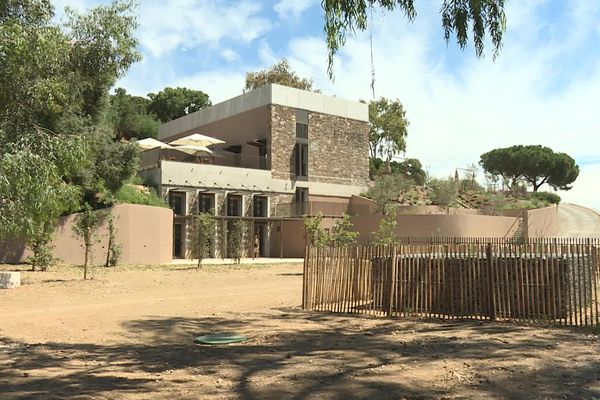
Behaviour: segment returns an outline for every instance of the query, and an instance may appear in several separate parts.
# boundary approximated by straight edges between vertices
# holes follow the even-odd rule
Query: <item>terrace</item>
[[[229,167],[245,168],[263,170],[270,170],[270,159],[266,156],[259,156],[247,154],[242,154],[224,150],[216,150],[211,153],[197,155],[185,153],[172,148],[163,149],[158,148],[142,151],[140,162],[141,169],[144,170],[155,168],[159,166],[159,162],[163,160],[183,163],[200,164],[204,164]]]

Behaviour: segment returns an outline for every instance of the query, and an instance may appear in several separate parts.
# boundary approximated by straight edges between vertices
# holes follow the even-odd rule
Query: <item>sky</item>
[[[418,16],[411,24],[399,13],[374,12],[372,31],[376,97],[397,98],[404,104],[410,124],[405,157],[419,158],[430,174],[441,176],[453,175],[456,168],[464,168],[478,161],[481,154],[494,148],[522,144],[541,144],[574,157],[582,170],[572,190],[559,193],[563,200],[600,209],[600,2],[589,0],[507,0],[507,28],[501,53],[494,62],[489,45],[482,59],[476,57],[472,45],[463,51],[454,42],[444,42],[439,11],[441,0],[416,3]],[[311,77],[323,93],[349,99],[372,99],[369,32],[348,37],[346,45],[335,59],[335,81],[327,77],[327,54],[323,31],[323,12],[319,0],[138,0],[139,27],[136,31],[144,61],[133,66],[116,84],[134,95],[145,95],[168,86],[182,86],[205,91],[215,103],[243,93],[245,72],[267,68],[285,56],[300,76]],[[81,10],[106,2],[98,0],[63,0],[54,2],[58,12],[66,5]]]

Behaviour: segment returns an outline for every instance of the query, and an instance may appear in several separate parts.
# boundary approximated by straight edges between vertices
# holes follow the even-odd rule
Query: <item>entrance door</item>
[[[183,227],[181,223],[175,223],[174,225],[173,236],[173,258],[183,258],[182,251],[182,239],[183,235],[182,233]]]
[[[268,232],[266,223],[255,223],[255,235],[258,236],[259,250],[259,257],[265,257],[267,253],[267,232]],[[254,246],[254,241],[253,244]]]

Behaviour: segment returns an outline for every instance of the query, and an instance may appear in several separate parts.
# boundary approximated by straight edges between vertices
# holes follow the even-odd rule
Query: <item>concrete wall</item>
[[[263,106],[237,114],[189,129],[170,136],[164,139],[169,142],[194,133],[199,133],[220,139],[227,143],[211,146],[211,149],[218,152],[222,151],[226,147],[236,145],[241,145],[242,156],[259,156],[258,148],[247,143],[255,139],[268,139],[270,135],[270,113],[269,106]]]
[[[195,128],[261,107],[271,104],[278,104],[283,106],[339,116],[345,118],[368,121],[368,106],[362,103],[297,89],[273,84],[262,87],[241,95],[169,122],[159,127],[158,140],[167,140],[183,132],[190,131]]]
[[[526,232],[527,236],[532,238],[555,237],[560,231],[560,219],[558,215],[558,208],[555,204],[544,208],[527,210],[505,210],[501,212],[505,216],[519,217],[527,219],[527,228]]]
[[[527,210],[527,222],[528,220],[527,233],[528,237],[536,238],[540,237],[554,237],[560,232],[560,220],[558,214],[558,207],[555,205],[543,208],[531,210]]]
[[[365,188],[358,186],[327,183],[311,183],[274,178],[270,175],[272,171],[213,165],[209,164],[200,164],[161,160],[161,177],[163,186],[175,187],[180,186],[184,187],[213,188],[221,191],[225,189],[263,192],[269,194],[294,194],[296,186],[303,187],[309,186],[310,195],[326,195],[342,197],[349,197],[353,194],[362,192]],[[144,172],[151,175],[151,170]]]
[[[122,251],[121,264],[154,264],[167,263],[172,260],[173,217],[171,209],[130,204],[113,206],[113,213],[117,218],[116,223],[117,231],[117,243],[122,245]],[[54,256],[69,264],[82,265],[84,261],[84,248],[81,240],[74,237],[72,228],[77,214],[73,214],[61,218],[53,240],[54,250]],[[12,243],[4,242],[4,246],[0,246],[0,262],[13,263],[25,262],[32,254],[20,243]],[[105,222],[99,229],[92,254],[92,264],[102,264],[106,261],[107,241],[107,226]]]
[[[397,220],[396,234],[400,236],[443,237],[451,236],[464,237],[497,237],[512,236],[517,227],[514,217],[505,217],[474,215],[431,215],[398,215]],[[355,228],[360,234],[359,240],[361,244],[366,244],[373,232],[377,231],[382,216],[372,215],[370,216],[357,216],[350,218]]]
[[[271,247],[270,256],[275,258],[280,257],[281,251],[281,238],[283,238],[283,258],[301,258],[304,256],[305,242],[305,237],[304,224],[303,220],[283,220],[282,229],[281,231],[278,223],[274,224],[271,233]]]

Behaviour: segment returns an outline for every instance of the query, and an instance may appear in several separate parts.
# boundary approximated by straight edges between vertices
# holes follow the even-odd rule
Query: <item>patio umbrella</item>
[[[217,144],[221,144],[226,143],[219,139],[208,136],[201,134],[191,134],[193,135],[186,136],[171,142],[170,141],[170,145],[177,146],[200,146],[204,147],[213,145]]]
[[[169,145],[152,138],[147,138],[145,139],[139,140],[135,142],[140,148],[142,151],[149,150],[156,148],[166,149],[170,149],[173,147]]]
[[[184,145],[180,146],[174,146],[170,147],[171,149],[182,152],[192,155],[202,155],[202,153],[208,154],[212,154],[213,152],[211,150],[204,146],[192,145]]]

